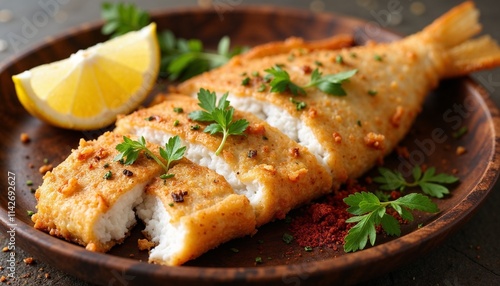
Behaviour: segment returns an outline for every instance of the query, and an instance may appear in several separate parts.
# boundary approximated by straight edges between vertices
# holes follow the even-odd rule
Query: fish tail
[[[449,60],[449,65],[446,69],[443,77],[453,77],[465,75],[475,71],[492,68],[500,65],[500,49],[497,43],[489,36],[485,36],[475,39],[470,39],[480,32],[482,27],[479,21],[479,12],[472,1],[467,1],[457,6],[436,20],[422,31],[421,35],[426,38],[431,42],[439,44],[445,52]]]

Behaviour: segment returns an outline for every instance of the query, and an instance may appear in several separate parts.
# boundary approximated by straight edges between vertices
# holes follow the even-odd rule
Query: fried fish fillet
[[[374,44],[337,50],[308,49],[305,45],[280,55],[270,52],[268,57],[261,53],[255,58],[236,57],[226,65],[193,78],[179,85],[178,92],[194,96],[201,87],[222,94],[229,91],[228,99],[235,108],[253,113],[280,130],[315,154],[331,172],[335,186],[347,179],[358,177],[389,153],[408,131],[422,107],[423,100],[432,88],[436,87],[440,79],[468,74],[474,71],[498,66],[500,62],[500,48],[488,35],[471,41],[472,36],[479,32],[478,13],[472,2],[465,2],[450,11],[419,33],[392,43]],[[306,88],[307,95],[294,96],[289,93],[270,92],[269,84],[265,81],[266,70],[279,65],[290,74],[291,81],[301,86],[309,82],[312,72],[316,67],[323,75],[334,74],[355,69],[357,73],[343,84],[347,96],[335,96],[329,95],[314,87]],[[289,100],[303,101],[308,106],[302,110],[297,110],[296,105]],[[245,76],[251,78],[248,85],[241,84]]]
[[[46,231],[52,235],[83,245],[89,250],[101,252],[107,251],[114,245],[122,241],[136,222],[134,208],[141,202],[145,187],[152,178],[158,176],[162,173],[162,168],[152,160],[141,157],[133,165],[125,166],[112,159],[119,153],[114,147],[123,141],[122,135],[107,132],[96,140],[88,141],[81,139],[78,149],[74,150],[65,161],[49,172],[45,174],[43,183],[37,190],[35,194],[37,201],[37,211],[32,217],[35,228]],[[126,175],[123,170],[128,170]]]
[[[145,232],[157,246],[152,250],[150,261],[170,265],[178,265],[198,256],[225,241],[254,233],[255,229],[255,214],[246,196],[236,194],[224,178],[207,168],[196,165],[185,158],[178,162],[168,171],[175,176],[167,180],[158,179],[164,170],[153,160],[141,154],[133,164],[127,166],[113,159],[119,153],[114,147],[123,141],[123,136],[117,133],[106,132],[96,140],[90,141],[81,140],[80,145],[66,160],[45,175],[43,184],[37,190],[35,194],[38,201],[36,214],[32,216],[36,228],[46,231],[51,234],[82,245],[91,251],[106,252],[114,245],[121,242],[136,223],[134,208],[138,208],[138,215],[146,224]],[[148,148],[158,156],[158,145],[148,143]]]
[[[283,218],[287,212],[298,205],[327,193],[331,190],[332,179],[326,170],[307,149],[293,141],[277,130],[251,114],[234,111],[235,120],[244,118],[250,122],[250,126],[246,131],[244,136],[230,136],[225,143],[222,153],[218,156],[214,154],[222,140],[222,136],[213,136],[202,131],[209,124],[190,121],[188,117],[189,112],[200,110],[197,100],[184,95],[168,95],[164,102],[149,108],[139,110],[129,115],[118,119],[114,132],[139,136],[143,136],[149,141],[161,145],[165,144],[170,137],[177,135],[183,140],[183,144],[187,147],[185,155],[191,161],[214,170],[225,177],[236,193],[245,195],[250,201],[255,210],[257,227],[276,218]],[[176,112],[177,108],[182,108],[183,112]],[[193,131],[194,125],[201,125]]]
[[[196,100],[184,95],[168,95],[162,103],[120,118],[114,133],[106,133],[96,141],[81,141],[80,146],[60,165],[44,176],[44,183],[37,191],[38,213],[33,216],[35,227],[85,246],[90,250],[105,251],[124,238],[135,221],[133,209],[137,207],[139,216],[146,222],[146,232],[157,246],[151,251],[150,261],[170,265],[178,265],[233,237],[249,234],[257,227],[276,218],[282,218],[291,208],[335,189],[347,179],[359,176],[390,151],[405,136],[419,111],[426,95],[442,78],[453,77],[500,65],[500,48],[488,35],[474,40],[470,38],[480,31],[477,11],[472,2],[464,2],[421,31],[398,42],[332,50],[326,45],[309,45],[295,38],[284,44],[275,43],[259,47],[245,56],[236,57],[227,65],[181,84],[178,90],[185,94],[197,94],[200,87],[221,93],[229,92],[236,119],[245,118],[251,123],[244,136],[230,136],[220,156],[213,154],[221,141],[220,137],[202,132],[205,125],[188,120],[187,113],[199,109]],[[126,167],[134,175],[128,176],[122,173],[124,166],[112,161],[122,133],[148,137],[148,141],[164,144],[170,136],[179,135],[187,146],[186,158],[170,169],[175,175],[174,180],[159,180],[160,167],[142,155],[135,164]],[[313,87],[307,88],[307,95],[295,96],[294,100],[306,102],[307,108],[298,111],[289,94],[269,92],[269,86],[263,90],[265,69],[281,64],[295,84],[306,85],[315,66],[325,75],[354,69],[358,71],[343,87],[348,95],[342,97],[330,96]],[[249,85],[242,85],[243,74],[252,75]],[[102,178],[109,170],[113,174],[112,181]],[[182,107],[184,113],[175,112],[173,107]],[[181,195],[183,202],[172,202]],[[197,124],[201,125],[199,130],[191,130]]]
[[[167,265],[180,265],[231,239],[255,233],[255,214],[246,196],[235,194],[231,187],[223,177],[205,167],[190,163],[185,160],[171,168],[168,173],[176,175],[168,180],[156,179],[146,187],[144,202],[137,207],[137,214],[144,222],[146,226],[144,231],[157,246],[150,251],[149,262]]]

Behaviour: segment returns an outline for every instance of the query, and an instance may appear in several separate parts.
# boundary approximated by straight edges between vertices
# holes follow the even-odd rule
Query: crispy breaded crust
[[[327,193],[331,190],[332,179],[327,171],[307,149],[299,145],[271,126],[251,114],[235,111],[234,120],[244,118],[250,122],[250,126],[245,133],[245,136],[229,136],[220,155],[231,167],[242,182],[252,182],[256,180],[262,183],[264,191],[261,203],[255,207],[258,226],[277,218],[283,218],[288,211],[301,204]],[[208,124],[200,122],[193,122],[188,117],[188,113],[200,109],[195,99],[182,95],[169,95],[164,102],[147,109],[142,109],[128,116],[123,117],[118,120],[115,132],[128,132],[135,128],[147,127],[174,135],[178,135],[187,142],[200,144],[215,152],[221,142],[222,136],[218,135],[214,136],[202,131]],[[180,107],[185,111],[181,113],[174,112],[174,107]],[[192,130],[190,127],[197,124],[201,126],[200,130]],[[249,157],[248,153],[252,150],[256,151],[257,156]],[[156,120],[143,120],[151,116]],[[176,119],[180,124],[174,126]]]
[[[112,159],[119,153],[114,147],[123,141],[122,135],[108,132],[101,136],[96,140],[90,141],[80,140],[79,147],[70,154],[67,159],[51,171],[46,173],[43,184],[38,188],[35,194],[38,201],[37,212],[32,217],[35,228],[45,231],[51,234],[82,245],[93,251],[105,252],[118,242],[113,240],[105,242],[98,239],[93,228],[99,217],[109,210],[119,198],[136,185],[149,181],[152,177],[157,176],[163,171],[158,164],[142,155],[138,159],[133,165],[126,166]],[[134,174],[128,177],[122,173],[125,168]],[[108,171],[112,172],[112,177],[108,180],[103,178]],[[109,165],[106,169],[105,164]]]
[[[430,90],[436,87],[440,79],[500,65],[500,48],[492,39],[487,37],[476,40],[468,40],[481,29],[477,22],[478,12],[472,2],[465,2],[450,11],[421,32],[397,42],[385,44],[370,44],[366,46],[334,50],[330,49],[314,50],[308,49],[305,43],[286,53],[277,54],[272,50],[267,50],[269,57],[260,52],[258,57],[245,60],[235,60],[224,66],[188,80],[178,86],[178,91],[185,94],[192,95],[202,88],[221,93],[229,92],[234,97],[248,97],[280,107],[312,129],[313,133],[330,155],[328,164],[332,171],[335,186],[349,178],[358,177],[389,153],[406,134],[420,110],[424,99]],[[304,101],[308,107],[298,112],[295,105],[289,101],[291,94],[270,92],[269,83],[264,91],[260,91],[266,74],[265,70],[279,64],[290,74],[291,81],[301,86],[309,82],[312,70],[316,68],[325,75],[355,69],[359,70],[349,81],[343,84],[348,96],[341,97],[328,95],[315,87],[307,88],[307,95],[293,97],[298,101]],[[242,79],[247,76],[251,77],[248,85],[241,85]]]
[[[223,177],[209,169],[183,160],[168,171],[176,176],[166,180],[157,179],[149,185],[146,191],[148,195],[155,196],[161,200],[165,209],[172,219],[168,222],[161,222],[183,227],[187,234],[183,237],[182,245],[167,261],[158,259],[150,259],[150,262],[169,265],[181,265],[187,261],[195,258],[224,242],[234,238],[253,234],[255,230],[255,215],[253,209],[245,195],[237,195]],[[174,195],[182,196],[182,202],[175,202]]]

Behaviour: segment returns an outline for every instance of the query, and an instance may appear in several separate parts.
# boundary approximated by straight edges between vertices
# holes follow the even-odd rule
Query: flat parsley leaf
[[[289,91],[294,95],[306,95],[305,88],[316,87],[322,91],[330,95],[340,96],[344,96],[348,93],[342,88],[342,84],[358,72],[356,69],[346,71],[335,74],[324,75],[316,68],[312,73],[309,83],[303,86],[300,86],[292,82],[288,73],[276,64],[274,67],[265,70],[272,79],[270,83],[271,88],[271,92],[282,92]]]
[[[442,173],[440,174],[436,174],[436,169],[432,167],[423,172],[420,166],[415,166],[413,170],[412,169],[413,182],[408,182],[401,173],[392,171],[386,168],[380,168],[378,169],[381,176],[375,177],[373,181],[382,184],[379,189],[388,190],[395,190],[399,189],[401,191],[408,187],[420,187],[424,193],[434,197],[441,198],[450,191],[444,186],[441,184],[449,184],[457,182],[459,179],[454,176]]]
[[[243,133],[249,125],[248,121],[244,119],[240,119],[236,121],[233,121],[234,108],[230,107],[230,103],[227,99],[228,93],[225,93],[220,99],[217,105],[216,104],[217,96],[216,98],[216,93],[202,88],[198,93],[199,106],[205,110],[193,111],[188,115],[190,119],[207,122],[215,121],[204,129],[204,131],[213,135],[217,133],[223,133],[223,138],[215,154],[219,155],[223,148],[228,136],[233,135],[243,135]]]
[[[387,207],[391,207],[399,213],[402,218],[412,221],[413,219],[410,210],[418,210],[426,212],[435,213],[439,212],[437,205],[430,200],[427,196],[416,193],[412,193],[392,201],[384,202],[380,202],[378,198],[375,194],[366,192],[362,192],[349,195],[343,200],[349,207],[347,211],[355,216],[346,220],[346,223],[356,223],[349,231],[345,239],[344,250],[348,252],[360,250],[365,248],[368,240],[373,247],[376,240],[376,226],[381,225],[385,232],[389,235],[399,236],[401,233],[399,222],[392,216],[386,213]]]
[[[270,74],[272,79],[270,83],[271,89],[270,91],[273,92],[281,93],[286,91],[290,91],[293,95],[304,95],[306,94],[305,90],[291,81],[289,74],[278,65],[276,65],[271,68],[264,70],[269,74]]]
[[[160,75],[168,78],[172,80],[178,80],[182,81],[224,64],[235,55],[240,54],[249,48],[237,46],[230,50],[230,41],[229,37],[225,36],[220,39],[216,52],[206,50],[199,39],[189,39],[177,38],[169,29],[157,34],[157,37],[161,52]],[[105,24],[101,30],[102,34],[114,37],[133,31],[138,30],[148,25],[151,22],[150,15],[146,12],[133,4],[119,3],[103,3],[101,10],[101,17],[105,20]]]
[[[338,96],[343,96],[348,95],[342,87],[342,83],[346,81],[357,73],[356,69],[351,70],[342,72],[335,74],[331,74],[323,76],[321,72],[316,68],[312,73],[310,81],[304,88],[316,86],[319,89],[328,94]]]
[[[181,139],[177,136],[171,137],[165,145],[165,148],[159,147],[160,156],[167,161],[166,165],[150,150],[147,148],[145,139],[142,135],[138,140],[133,140],[123,135],[123,142],[117,145],[116,148],[120,153],[114,158],[114,161],[123,161],[124,164],[129,165],[133,164],[139,156],[140,152],[144,152],[148,157],[153,158],[165,171],[165,173],[159,177],[164,178],[168,178],[173,177],[173,174],[168,174],[168,171],[172,162],[179,160],[183,157],[186,149],[186,147],[181,145]]]
[[[102,4],[101,11],[101,17],[106,21],[101,30],[104,35],[109,35],[112,37],[116,37],[132,31],[138,30],[146,26],[150,23],[150,18],[149,14],[130,3],[112,3],[106,2]]]

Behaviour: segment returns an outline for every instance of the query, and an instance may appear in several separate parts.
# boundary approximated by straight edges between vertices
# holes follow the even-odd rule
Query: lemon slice
[[[39,66],[12,77],[14,82],[18,98],[27,111],[36,117],[58,127],[80,130],[98,129],[114,122],[117,114],[127,113],[135,109],[145,98],[154,85],[158,75],[160,58],[160,54],[156,34],[156,25],[153,23],[139,31],[131,32],[72,54],[69,58],[59,61]]]

